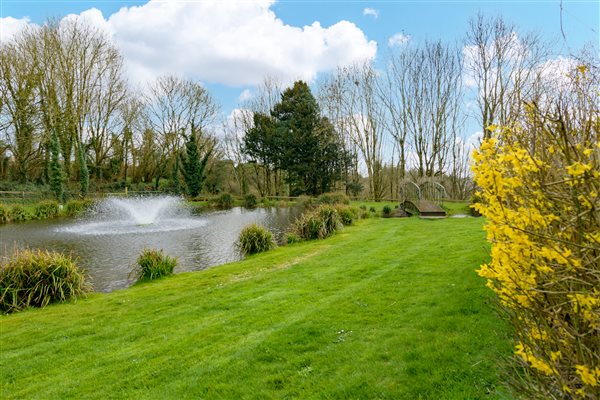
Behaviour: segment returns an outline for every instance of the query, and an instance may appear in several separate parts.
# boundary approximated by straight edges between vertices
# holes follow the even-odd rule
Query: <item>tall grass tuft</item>
[[[327,238],[335,233],[342,225],[340,218],[335,208],[327,205],[323,205],[314,210],[306,212],[300,216],[292,226],[291,231],[299,237],[306,240]]]
[[[244,207],[250,209],[255,208],[257,205],[257,199],[256,195],[249,193],[244,196]]]
[[[72,200],[67,202],[65,206],[65,211],[66,215],[70,217],[74,217],[80,215],[93,205],[93,202],[89,200]]]
[[[350,207],[346,205],[337,204],[335,208],[338,214],[343,225],[347,226],[352,225],[355,220],[359,218],[359,210],[353,207]]]
[[[382,209],[382,216],[386,218],[387,218],[391,217],[392,209],[389,205],[384,205]]]
[[[144,249],[142,253],[137,260],[137,266],[133,272],[137,277],[137,281],[147,281],[161,278],[165,276],[172,275],[175,267],[177,263],[177,259],[164,254],[163,250],[148,249]]]
[[[44,200],[37,204],[34,209],[33,218],[42,220],[45,219],[54,218],[59,215],[59,206],[57,201],[53,200]]]
[[[5,312],[12,312],[21,310],[28,307],[43,307],[51,303],[63,302],[71,298],[79,296],[90,290],[83,273],[77,266],[75,262],[71,257],[60,253],[38,250],[16,250],[8,260],[0,266],[0,311]]]
[[[218,197],[217,202],[217,206],[222,209],[229,209],[233,207],[233,197],[228,193],[223,193]]]
[[[250,224],[241,230],[238,240],[238,245],[240,249],[245,255],[249,255],[267,251],[275,247],[276,247],[272,233],[262,226],[255,224]]]

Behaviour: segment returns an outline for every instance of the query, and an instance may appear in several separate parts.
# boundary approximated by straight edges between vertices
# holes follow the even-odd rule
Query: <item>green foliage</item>
[[[244,196],[244,207],[247,208],[252,209],[250,208],[255,208],[257,204],[257,199],[256,195],[249,193]]]
[[[321,204],[326,204],[330,205],[343,204],[348,205],[350,202],[349,198],[344,194],[342,193],[325,193],[327,194],[323,194],[318,197],[318,202]]]
[[[482,216],[478,209],[478,205],[483,202],[481,201],[483,200],[480,194],[476,192],[471,196],[470,201],[469,210],[470,208],[470,214],[473,216],[478,217]]]
[[[376,211],[375,207],[371,206],[370,208],[369,206],[369,212],[372,213],[376,213]]]
[[[134,270],[133,273],[137,275],[137,281],[147,281],[161,278],[165,276],[172,275],[174,269],[177,264],[177,259],[168,256],[163,253],[164,250],[144,249],[142,253],[137,260],[137,266]]]
[[[38,250],[22,250],[14,253],[8,261],[0,266],[0,310],[7,312],[18,311],[27,307],[43,307],[51,303],[62,302],[85,293],[90,287],[85,281],[84,275],[79,269],[72,258],[61,253]]]
[[[9,211],[8,207],[2,204],[0,204],[0,224],[6,224],[9,220]]]
[[[326,238],[334,234],[342,225],[339,215],[334,207],[326,205],[323,205],[316,209],[307,211],[300,216],[291,227],[291,231],[298,236],[305,240],[320,239]]]
[[[80,186],[80,195],[84,197],[87,195],[89,188],[89,170],[87,164],[87,156],[84,147],[84,145],[80,143],[78,149],[79,172]]]
[[[276,246],[275,242],[274,242],[272,233],[262,226],[256,224],[252,224],[243,228],[238,239],[238,245],[243,254],[250,255],[270,250]]]
[[[224,193],[219,196],[217,200],[217,204],[218,208],[223,209],[229,209],[233,207],[233,197],[228,193]]]
[[[347,206],[348,205],[336,204],[335,208],[338,214],[343,225],[347,226],[352,225],[355,220],[359,218],[359,210],[355,208]]]
[[[53,129],[51,136],[50,149],[51,155],[49,176],[50,174],[50,187],[57,201],[64,201],[64,186],[63,188],[64,173],[63,166],[60,160],[60,154],[61,150],[57,134]]]
[[[310,209],[316,207],[317,203],[316,199],[310,196],[302,195],[301,197],[300,195],[296,201],[296,205],[302,209],[305,210]]]
[[[194,126],[185,144],[186,148],[185,156],[182,161],[183,167],[183,174],[186,186],[187,194],[192,197],[197,197],[201,190],[204,179],[205,170],[209,159],[213,151],[214,146],[207,148],[203,145],[199,149],[197,136]],[[204,150],[204,156],[200,155]]]
[[[23,222],[31,219],[31,214],[22,206],[17,204],[12,206],[10,212],[10,220],[13,222]]]
[[[74,217],[79,215],[83,213],[87,209],[93,205],[93,201],[85,200],[71,200],[66,203],[65,208],[65,214],[70,217]]]
[[[387,218],[391,216],[392,208],[388,205],[387,204],[383,206],[382,211],[382,216]]]
[[[53,200],[46,200],[39,203],[35,205],[33,217],[41,220],[45,219],[54,218],[59,215],[59,207],[57,202]]]
[[[286,235],[286,243],[288,244],[292,244],[301,242],[304,239],[297,234],[293,232],[288,232]]]
[[[367,206],[363,204],[362,203],[359,207],[360,209],[365,211],[367,210]]]

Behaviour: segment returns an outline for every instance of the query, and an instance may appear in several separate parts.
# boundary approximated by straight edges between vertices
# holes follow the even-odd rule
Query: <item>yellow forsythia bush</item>
[[[580,89],[586,68],[580,68],[569,98],[562,98],[552,103],[551,111],[543,112],[535,105],[528,105],[528,115],[510,127],[488,127],[493,133],[474,154],[473,169],[482,200],[475,208],[487,218],[486,231],[491,245],[491,261],[481,267],[478,273],[487,279],[487,285],[497,293],[510,318],[516,333],[515,360],[519,365],[519,389],[525,398],[563,399],[567,398],[600,399],[600,122],[597,92]]]

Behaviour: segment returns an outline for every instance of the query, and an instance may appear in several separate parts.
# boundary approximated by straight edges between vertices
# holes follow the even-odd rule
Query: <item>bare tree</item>
[[[378,94],[377,74],[373,66],[369,61],[364,63],[338,69],[337,73],[324,89],[324,94],[320,97],[326,101],[325,110],[332,115],[332,121],[337,131],[342,133],[351,139],[364,163],[369,181],[369,197],[379,201],[384,195],[383,162],[385,138],[385,125],[383,121],[385,117],[385,110]]]
[[[412,163],[417,174],[416,178],[440,175],[446,170],[449,153],[462,121],[460,112],[461,96],[461,60],[458,51],[440,42],[427,42],[421,46],[406,48],[391,57],[385,90],[381,92],[389,114],[389,124],[391,133],[400,149],[400,162],[405,166],[408,161],[406,155],[406,147],[408,143],[413,158]]]
[[[479,119],[485,139],[491,135],[487,128],[493,124],[506,125],[515,120],[522,114],[524,101],[532,95],[531,91],[534,87],[530,84],[536,75],[537,67],[545,56],[547,47],[541,41],[538,35],[532,33],[522,36],[518,34],[514,25],[507,24],[501,17],[487,18],[479,14],[474,18],[470,20],[465,49],[465,65],[467,77],[473,80],[478,90],[477,99],[479,111]]]
[[[146,100],[149,125],[155,134],[154,139],[160,154],[158,158],[155,179],[155,186],[158,187],[159,179],[166,174],[169,162],[177,163],[182,144],[186,138],[192,131],[196,132],[199,141],[204,141],[209,139],[206,133],[207,128],[216,121],[219,111],[219,107],[208,91],[200,84],[192,80],[178,78],[174,76],[164,76],[158,78],[150,87]]]
[[[0,44],[0,96],[0,129],[3,133],[3,138],[14,160],[16,178],[22,182],[32,179],[32,166],[39,157],[41,149],[39,145],[40,139],[39,101],[38,90],[40,76],[38,72],[36,54],[29,51],[28,36],[32,34],[31,28],[26,32],[22,32],[10,42]]]

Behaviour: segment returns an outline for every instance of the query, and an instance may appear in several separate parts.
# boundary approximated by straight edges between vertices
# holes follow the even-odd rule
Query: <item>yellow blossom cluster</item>
[[[492,137],[484,141],[473,155],[473,173],[482,201],[473,207],[487,219],[486,230],[488,239],[492,245],[490,262],[482,266],[477,272],[487,279],[487,285],[497,293],[502,304],[508,311],[517,335],[516,357],[537,381],[538,392],[572,398],[600,399],[600,197],[600,119],[596,113],[590,117],[589,123],[573,126],[578,129],[569,130],[569,125],[557,118],[532,118],[527,122],[507,127],[490,126]]]

